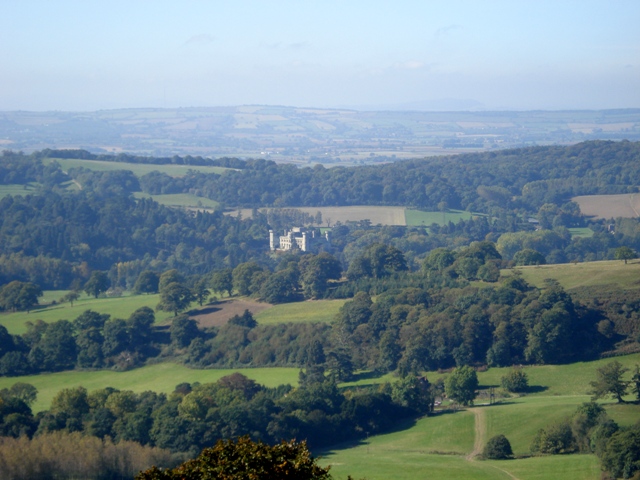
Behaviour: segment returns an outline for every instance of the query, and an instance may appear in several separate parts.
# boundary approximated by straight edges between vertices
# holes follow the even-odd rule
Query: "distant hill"
[[[227,107],[166,109],[127,109],[90,112],[0,112],[0,148],[29,151],[47,148],[83,148],[96,153],[130,153],[160,156],[183,155],[263,157],[281,162],[359,164],[388,162],[396,159],[547,144],[570,144],[593,139],[640,140],[640,109],[588,111],[504,111],[498,112],[482,111],[450,112],[416,111],[416,105],[406,105],[404,111],[362,111],[346,109],[323,109],[252,105]]]

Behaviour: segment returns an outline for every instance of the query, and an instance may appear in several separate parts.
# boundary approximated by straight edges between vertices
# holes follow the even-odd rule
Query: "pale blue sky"
[[[435,102],[445,99],[474,100],[488,109],[640,108],[640,0],[576,1],[517,0],[365,1],[129,0],[58,0],[36,1],[0,0],[0,110],[88,110],[128,107],[175,107],[262,104],[320,107],[346,106],[393,106],[415,102]]]

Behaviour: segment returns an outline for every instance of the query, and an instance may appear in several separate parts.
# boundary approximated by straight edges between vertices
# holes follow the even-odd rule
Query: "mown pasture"
[[[640,288],[640,260],[631,260],[626,264],[622,261],[615,260],[611,261],[605,261],[559,264],[534,266],[517,267],[516,270],[520,271],[524,279],[529,283],[537,287],[543,287],[545,279],[549,278],[557,280],[566,290],[579,287],[589,287],[593,286],[612,287],[623,289],[635,289]],[[512,270],[502,270],[501,275],[507,276],[512,274]]]
[[[46,164],[55,160],[60,164],[62,169],[66,171],[72,168],[78,168],[80,167],[96,171],[104,171],[127,170],[132,171],[134,175],[140,177],[154,171],[161,172],[173,177],[178,177],[186,175],[189,170],[194,170],[206,173],[215,173],[220,174],[229,169],[223,167],[188,165],[178,165],[170,164],[166,165],[144,164],[121,162],[113,162],[93,160],[72,159],[50,158],[42,161]]]
[[[160,204],[167,206],[175,207],[196,208],[213,209],[220,205],[216,201],[206,198],[190,194],[175,194],[151,195],[141,192],[137,192],[133,194],[135,198],[150,198]]]
[[[0,199],[10,195],[13,196],[24,196],[35,193],[37,189],[37,185],[33,183],[29,183],[27,184],[14,184],[0,185]]]
[[[633,218],[640,217],[640,194],[614,194],[610,195],[599,195],[577,196],[571,199],[578,204],[583,215],[591,216],[597,219],[607,219],[620,217]]]
[[[190,382],[210,383],[235,372],[239,372],[261,384],[270,387],[286,384],[297,385],[299,369],[295,368],[257,368],[235,369],[191,369],[179,364],[164,362],[122,372],[111,370],[85,371],[69,371],[45,374],[16,377],[0,377],[0,388],[7,388],[17,382],[26,382],[35,386],[38,390],[38,396],[33,408],[34,412],[48,409],[55,394],[62,389],[82,386],[89,390],[104,388],[108,386],[123,390],[131,390],[135,392],[152,391],[168,393],[172,392],[179,383]]]
[[[565,365],[525,367],[532,393],[501,398],[493,405],[486,405],[487,399],[481,396],[476,400],[476,406],[453,413],[445,412],[400,425],[393,432],[368,438],[356,443],[339,445],[321,452],[323,465],[332,465],[333,478],[344,479],[348,475],[358,478],[365,477],[370,480],[394,478],[401,479],[427,478],[432,479],[495,478],[596,480],[600,478],[599,460],[593,455],[567,455],[532,457],[528,458],[531,442],[538,430],[568,418],[584,402],[590,401],[589,382],[594,379],[596,369],[613,360],[603,360]],[[510,441],[517,459],[505,461],[483,461],[473,457],[481,451],[488,438],[503,433]],[[609,399],[601,401],[611,417],[622,425],[630,425],[640,420],[640,405],[628,403],[620,405]],[[500,379],[509,369],[497,368],[478,373],[481,391],[493,386],[499,394]],[[628,368],[640,362],[640,353],[615,358]],[[445,375],[433,372],[426,375],[432,380]]]
[[[160,299],[160,295],[132,295],[119,297],[93,298],[83,294],[71,307],[71,303],[64,303],[48,304],[53,300],[59,300],[67,291],[46,291],[40,302],[43,306],[29,312],[0,313],[0,325],[4,325],[11,334],[21,334],[27,331],[26,322],[31,321],[42,320],[49,323],[65,319],[71,321],[87,310],[91,310],[101,313],[110,314],[112,318],[119,318],[126,319],[137,309],[145,306],[155,309]],[[173,316],[171,312],[156,312],[156,323],[161,324]]]
[[[433,211],[426,211],[410,208],[391,206],[344,206],[342,207],[286,207],[302,211],[312,215],[321,212],[324,226],[334,225],[338,222],[345,223],[351,221],[362,221],[369,220],[372,225],[407,226],[428,226],[435,223],[441,225],[451,222],[456,223],[462,219],[467,220],[476,215],[466,211],[449,209],[445,212]],[[236,209],[228,211],[229,215],[237,216],[239,213],[243,218],[252,217],[253,209]],[[265,212],[268,208],[264,208],[259,210]]]
[[[434,223],[440,225],[448,224],[449,222],[456,223],[462,220],[468,220],[472,217],[471,213],[466,211],[449,209],[445,212],[425,211],[414,209],[405,209],[406,226],[428,226]]]
[[[259,324],[270,325],[284,323],[311,323],[315,322],[326,323],[332,322],[335,316],[346,300],[341,299],[337,300],[325,300],[309,301],[276,305],[261,311],[254,316]]]

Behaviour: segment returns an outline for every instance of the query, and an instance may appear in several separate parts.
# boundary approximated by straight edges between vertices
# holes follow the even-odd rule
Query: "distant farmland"
[[[578,203],[583,214],[597,218],[615,218],[619,217],[630,218],[635,218],[640,217],[640,194],[619,194],[615,195],[600,195],[578,196],[571,199]]]
[[[449,210],[444,213],[440,212],[426,211],[395,206],[342,206],[340,207],[283,207],[298,210],[314,215],[320,210],[323,220],[322,225],[326,227],[329,222],[333,225],[338,222],[345,223],[349,221],[358,221],[369,220],[372,225],[426,226],[436,223],[441,225],[450,221],[456,223],[461,219],[468,220],[473,215],[469,212],[456,210]],[[240,212],[243,218],[248,218],[252,216],[252,209],[241,209],[231,211],[227,214],[235,216]],[[265,208],[260,211],[270,210]]]
[[[173,177],[180,177],[186,175],[189,170],[194,170],[206,173],[221,173],[228,169],[220,167],[189,165],[176,165],[172,164],[164,165],[100,161],[94,160],[72,159],[44,159],[45,164],[54,160],[58,162],[65,171],[71,168],[76,168],[81,167],[96,171],[104,171],[127,170],[132,171],[135,175],[139,177],[154,171],[161,172]]]

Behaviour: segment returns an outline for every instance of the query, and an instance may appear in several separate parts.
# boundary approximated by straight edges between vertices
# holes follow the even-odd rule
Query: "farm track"
[[[487,440],[486,438],[487,432],[486,417],[484,409],[476,407],[468,409],[474,414],[475,425],[474,430],[475,435],[473,451],[465,457],[467,461],[475,461],[481,455]],[[494,465],[487,465],[509,476],[513,480],[521,480],[508,471]]]

